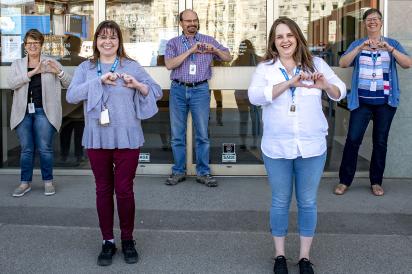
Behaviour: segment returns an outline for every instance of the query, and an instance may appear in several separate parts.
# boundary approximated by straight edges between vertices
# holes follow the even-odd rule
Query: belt
[[[199,85],[207,82],[209,80],[198,81],[200,82],[188,83],[182,82],[178,80],[176,80],[174,79],[173,81],[180,85],[182,85],[188,87],[195,87]]]

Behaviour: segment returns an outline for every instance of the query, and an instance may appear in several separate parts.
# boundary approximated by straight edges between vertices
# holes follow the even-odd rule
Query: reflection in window
[[[378,7],[378,0],[352,0],[354,1],[342,0],[331,1],[325,0],[313,0],[308,2],[307,0],[281,0],[278,2],[279,8],[279,16],[286,16],[291,17],[295,14],[299,14],[298,18],[293,18],[300,27],[303,33],[307,39],[312,53],[323,58],[332,66],[338,66],[338,62],[340,57],[349,46],[351,42],[366,35],[362,23],[362,15],[365,10]]]
[[[9,63],[24,56],[22,44],[25,33],[32,28],[36,28],[45,35],[45,41],[42,50],[43,54],[49,55],[64,61],[65,65],[77,65],[81,59],[78,55],[89,56],[90,53],[85,46],[92,41],[93,29],[93,1],[65,1],[21,1],[1,0],[1,40],[2,50],[1,59],[2,63]],[[72,41],[73,45],[68,41]],[[73,54],[74,58],[70,58]]]
[[[126,52],[133,59],[138,60],[141,65],[148,66],[164,65],[164,54],[167,41],[178,34],[178,0],[165,1],[161,0],[140,0],[136,1],[118,0],[108,0],[106,7],[106,19],[115,21],[120,25],[123,34]]]
[[[257,56],[251,58],[256,60],[264,55],[266,46],[266,1],[258,0],[233,0],[229,1],[219,0],[211,0],[207,1],[193,1],[193,9],[198,13],[200,24],[200,32],[212,36],[228,48],[234,57],[234,61],[231,65],[242,66],[249,66],[254,64],[247,61],[241,61],[235,62],[245,53],[253,52],[252,54]],[[248,47],[247,51],[244,47]]]

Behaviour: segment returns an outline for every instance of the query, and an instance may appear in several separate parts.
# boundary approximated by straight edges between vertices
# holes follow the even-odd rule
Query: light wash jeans
[[[31,114],[27,113],[21,123],[16,128],[16,132],[20,141],[21,149],[20,161],[21,171],[21,183],[30,183],[32,180],[35,151],[37,149],[39,153],[40,159],[41,172],[43,181],[51,181],[53,178],[53,136],[56,131],[45,115],[43,108],[35,108],[35,113]]]
[[[288,229],[288,224],[289,210],[294,184],[298,210],[298,229],[300,236],[313,237],[315,232],[317,220],[317,193],[319,184],[323,171],[326,158],[326,151],[323,155],[307,158],[299,157],[295,159],[272,159],[263,154],[264,163],[267,172],[272,194],[272,201],[270,211],[270,218],[271,232],[273,236],[282,237],[287,235]]]
[[[210,174],[209,161],[209,150],[208,125],[210,110],[210,95],[208,83],[201,84],[195,87],[187,87],[172,81],[170,93],[169,109],[170,113],[171,133],[172,134],[171,143],[174,160],[174,165],[172,168],[172,174],[185,174],[186,170],[186,135],[188,110],[190,110],[192,115],[195,132],[196,152],[196,171],[198,176]]]

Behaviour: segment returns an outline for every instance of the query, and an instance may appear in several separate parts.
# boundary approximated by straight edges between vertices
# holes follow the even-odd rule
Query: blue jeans
[[[192,115],[195,132],[196,152],[196,171],[198,176],[203,175],[210,174],[209,161],[209,150],[208,125],[210,109],[210,95],[208,83],[201,84],[195,87],[188,87],[179,84],[173,81],[171,85],[169,107],[170,114],[171,132],[172,135],[171,142],[174,160],[174,165],[172,168],[172,174],[185,174],[186,170],[186,135],[188,110],[190,110]]]
[[[340,182],[348,186],[350,186],[353,180],[356,170],[358,154],[359,148],[363,140],[364,134],[371,119],[373,120],[373,131],[372,135],[373,147],[369,172],[370,183],[381,185],[382,183],[386,160],[387,147],[387,143],[390,127],[394,116],[396,112],[396,108],[392,107],[387,104],[381,105],[371,105],[361,103],[359,107],[351,112],[350,115],[349,127],[339,172]]]
[[[35,113],[31,114],[27,113],[21,123],[16,128],[16,132],[20,141],[21,149],[20,161],[21,171],[21,183],[30,183],[32,180],[34,161],[35,151],[36,147],[40,156],[40,160],[41,172],[43,181],[51,181],[53,178],[53,136],[56,131],[55,129],[48,120],[44,112],[43,108],[36,108]]]
[[[295,185],[295,194],[297,202],[298,212],[298,229],[300,236],[313,237],[315,232],[317,221],[317,194],[318,188],[323,171],[326,158],[326,151],[323,155],[307,158],[299,157],[295,159],[272,159],[263,154],[264,163],[267,172],[272,194],[272,201],[270,211],[270,223],[272,236],[283,237],[287,235],[288,229],[288,224],[289,210],[293,189],[293,182]]]

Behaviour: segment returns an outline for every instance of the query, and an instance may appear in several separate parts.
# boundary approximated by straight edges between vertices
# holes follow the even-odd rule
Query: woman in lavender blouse
[[[137,263],[138,257],[133,238],[135,207],[133,187],[133,181],[138,163],[139,149],[144,143],[141,120],[150,118],[158,112],[156,101],[162,97],[161,88],[136,61],[129,58],[125,53],[121,31],[116,22],[107,20],[100,23],[95,32],[93,44],[93,55],[91,59],[80,64],[76,71],[66,96],[67,101],[74,104],[83,101],[85,118],[85,127],[82,143],[87,150],[96,183],[96,204],[103,241],[102,250],[99,254],[97,264],[103,266],[110,265],[116,250],[113,232],[114,204],[113,194],[116,193],[116,198],[121,234],[122,250],[126,263]]]

